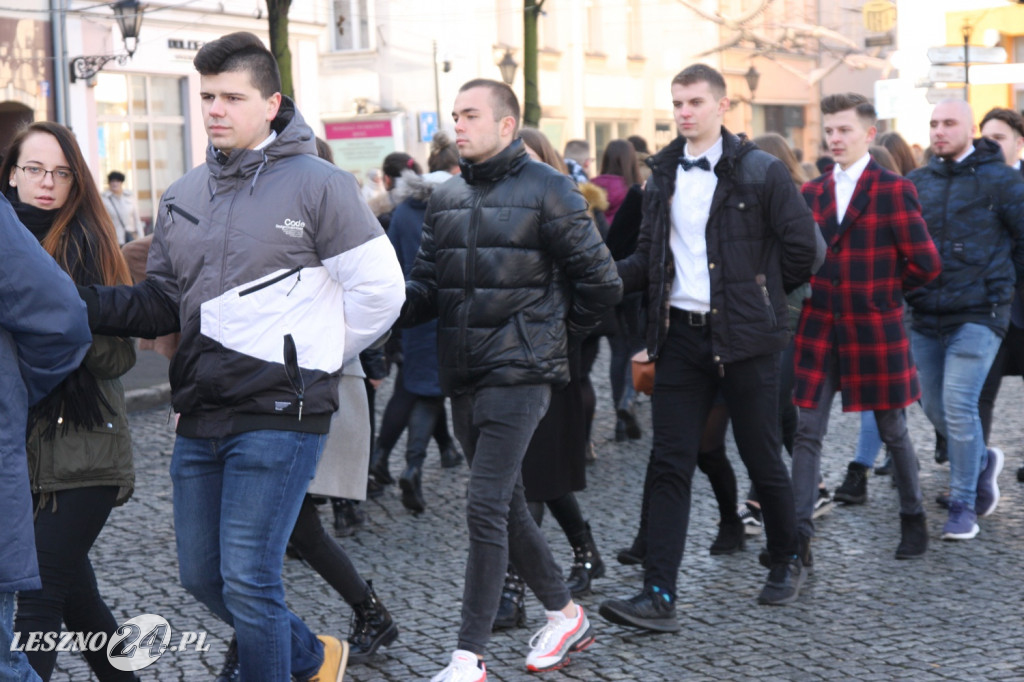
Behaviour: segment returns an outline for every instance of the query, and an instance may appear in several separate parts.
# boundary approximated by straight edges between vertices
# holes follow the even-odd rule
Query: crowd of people
[[[983,118],[977,140],[970,106],[951,100],[934,107],[925,162],[893,131],[880,135],[874,107],[860,94],[831,93],[820,101],[826,151],[810,169],[777,133],[750,139],[723,126],[730,105],[721,73],[701,63],[684,68],[669,86],[678,138],[651,154],[642,138],[609,141],[597,166],[586,140],[571,140],[560,154],[540,130],[521,127],[519,103],[507,84],[481,78],[464,83],[453,103],[454,139],[436,134],[426,168],[404,152],[390,153],[364,187],[340,168],[282,89],[275,60],[255,35],[237,32],[205,44],[194,58],[209,145],[205,162],[164,192],[149,236],[116,170],[102,196],[70,130],[50,122],[31,123],[5,150],[0,174],[8,179],[0,220],[7,250],[0,276],[0,401],[15,428],[0,430],[0,506],[7,521],[0,544],[0,668],[19,680],[50,679],[57,653],[11,649],[12,638],[62,629],[113,634],[118,626],[99,592],[88,554],[113,507],[130,501],[135,484],[122,377],[135,364],[135,337],[154,340],[168,356],[177,434],[170,468],[180,578],[185,588],[235,631],[218,681],[341,680],[348,664],[365,661],[400,637],[401,622],[337,542],[366,524],[360,501],[397,483],[404,508],[423,515],[431,502],[421,474],[432,439],[445,469],[468,465],[468,545],[462,608],[455,648],[432,682],[482,682],[492,632],[523,627],[527,586],[544,606],[547,622],[530,640],[525,666],[531,673],[558,669],[593,642],[601,628],[579,601],[605,573],[605,561],[578,497],[594,458],[594,362],[606,337],[617,442],[642,438],[630,361],[639,352],[654,367],[651,446],[634,540],[616,559],[644,567],[639,592],[598,605],[608,622],[652,632],[677,632],[676,593],[688,530],[693,475],[698,468],[709,478],[721,518],[711,554],[735,553],[764,529],[762,605],[794,603],[813,567],[814,521],[834,505],[866,503],[869,473],[891,475],[900,500],[896,560],[918,559],[928,552],[929,528],[904,410],[918,400],[936,430],[936,460],[950,463],[943,540],[970,541],[997,506],[1004,454],[988,442],[1000,379],[1024,371],[1024,318],[1016,283],[1024,281],[1024,120],[1012,110],[994,109]],[[285,603],[281,571],[286,552],[303,558],[353,610],[348,636],[316,635]],[[836,392],[846,412],[861,412],[858,452],[833,495],[824,484],[820,452]],[[570,575],[564,577],[539,528],[548,509],[572,548]],[[724,446],[728,423],[752,485],[742,502]],[[136,680],[101,652],[84,653],[99,680]],[[397,377],[377,429],[375,391],[393,370]],[[406,432],[404,469],[394,478],[389,455]],[[325,532],[316,506],[330,500],[335,534]]]

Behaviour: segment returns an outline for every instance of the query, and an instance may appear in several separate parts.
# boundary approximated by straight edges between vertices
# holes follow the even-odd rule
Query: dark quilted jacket
[[[706,230],[711,293],[713,350],[717,364],[725,364],[783,350],[790,338],[786,293],[808,281],[815,263],[817,231],[811,213],[781,161],[759,149],[743,137],[736,137],[723,128],[723,155],[714,169],[718,178]],[[636,253],[617,263],[627,292],[646,289],[648,296],[647,351],[656,358],[667,333],[669,322],[669,294],[675,274],[674,259],[669,246],[671,201],[675,190],[676,169],[686,141],[681,136],[648,161],[653,171],[644,191],[643,220]]]
[[[478,164],[462,163],[462,174],[433,191],[425,216],[422,243],[406,288],[407,301],[401,321],[405,327],[437,316],[440,381],[446,395],[474,387],[537,384],[565,385],[569,380],[567,352],[568,336],[582,338],[596,327],[602,313],[621,299],[621,284],[609,252],[587,212],[587,203],[569,178],[546,165],[530,160],[520,139],[494,157]]]
[[[942,271],[936,280],[905,295],[913,311],[912,326],[918,331],[934,334],[965,323],[985,324],[1003,335],[1008,325],[1010,306],[1015,283],[1024,273],[1024,185],[1019,172],[1004,164],[998,144],[983,138],[974,140],[975,151],[960,163],[947,162],[936,157],[926,166],[910,173],[908,177],[916,186],[926,224],[942,261]]]

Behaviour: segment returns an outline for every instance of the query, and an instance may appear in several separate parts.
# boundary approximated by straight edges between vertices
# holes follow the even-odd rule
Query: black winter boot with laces
[[[514,628],[521,628],[526,626],[525,603],[525,582],[515,571],[510,564],[505,577],[498,609],[491,631],[496,631]]]
[[[370,595],[360,603],[353,605],[352,626],[351,633],[348,638],[349,646],[349,663],[361,663],[366,661],[381,647],[386,647],[398,638],[398,630],[386,608],[382,605],[374,591],[371,581],[367,581]]]

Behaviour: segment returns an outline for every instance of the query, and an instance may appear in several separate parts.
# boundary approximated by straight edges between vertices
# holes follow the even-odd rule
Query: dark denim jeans
[[[780,456],[778,403],[779,353],[768,354],[725,365],[721,374],[713,356],[709,327],[690,327],[685,320],[672,319],[667,337],[656,363],[655,387],[652,400],[653,446],[649,472],[650,477],[645,584],[676,594],[677,577],[685,546],[691,502],[691,489],[701,436],[716,396],[721,390],[731,417],[735,442],[761,502],[768,549],[773,563],[784,563],[796,554],[795,515],[790,478]]]
[[[0,592],[0,682],[38,682],[40,678],[30,665],[25,653],[21,651],[10,651],[13,639],[13,627],[15,600],[16,595],[12,592]]]
[[[237,434],[220,439],[196,439],[177,436],[171,466],[179,570],[183,586],[217,616],[234,627],[238,643],[242,680],[279,682],[293,675],[302,681],[316,673],[323,660],[323,646],[301,620],[287,609],[281,575],[286,543],[294,527],[306,491],[315,471],[326,436],[288,431],[265,430]]]
[[[571,598],[543,535],[529,513],[524,495],[521,469],[526,450],[537,426],[549,407],[551,392],[550,385],[484,387],[452,399],[454,428],[471,468],[467,505],[467,521],[469,532],[469,554],[466,567],[461,627],[458,648],[484,655],[498,607],[506,569],[510,557],[527,584],[547,610],[559,610],[567,605]]]

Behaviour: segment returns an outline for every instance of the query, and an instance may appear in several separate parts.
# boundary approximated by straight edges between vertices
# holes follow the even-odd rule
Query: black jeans
[[[316,508],[309,495],[306,494],[289,540],[308,565],[336,590],[349,605],[356,605],[369,597],[369,587],[361,577],[342,547],[330,536],[324,530]]]
[[[435,433],[439,421],[443,421],[445,417],[445,400],[443,396],[431,397],[417,396],[408,418],[408,430],[406,448],[406,462],[409,467],[422,468],[427,454],[427,449],[431,438]]]
[[[979,414],[982,424],[984,439],[988,445],[990,435],[995,402],[1000,388],[1002,377],[1007,365],[1012,365],[1015,372],[1024,372],[1024,329],[1011,324],[994,360],[979,397]]]
[[[119,625],[100,595],[88,553],[102,529],[114,504],[118,489],[114,486],[99,486],[58,491],[38,514],[34,524],[36,548],[43,589],[20,592],[14,629],[25,642],[31,632],[60,632],[62,620],[69,632],[106,633],[110,639]],[[82,652],[98,679],[104,681],[136,680],[133,672],[119,671],[112,667],[104,650]],[[45,682],[53,673],[57,655],[56,651],[25,652],[33,668]]]
[[[499,604],[505,572],[510,560],[547,611],[563,609],[572,600],[544,537],[528,510],[521,475],[522,462],[528,445],[550,402],[550,385],[482,387],[453,398],[454,428],[470,466],[467,514],[469,541],[458,648],[484,655]]]
[[[653,433],[645,585],[659,587],[675,596],[678,571],[684,551],[691,503],[691,489],[701,436],[717,393],[721,389],[732,420],[734,437],[741,457],[761,499],[768,548],[772,563],[784,563],[796,554],[794,501],[789,476],[780,456],[778,422],[779,353],[768,354],[720,366],[713,361],[710,326],[694,327],[673,311],[669,332],[657,361],[652,408]]]
[[[406,390],[401,366],[400,365],[395,381],[392,395],[384,411],[375,447],[386,455],[390,453],[400,438],[407,425],[418,396]],[[449,432],[443,404],[441,417],[437,421],[433,435],[439,449],[447,447],[451,442],[451,436]],[[371,401],[371,416],[373,413],[373,405]]]

